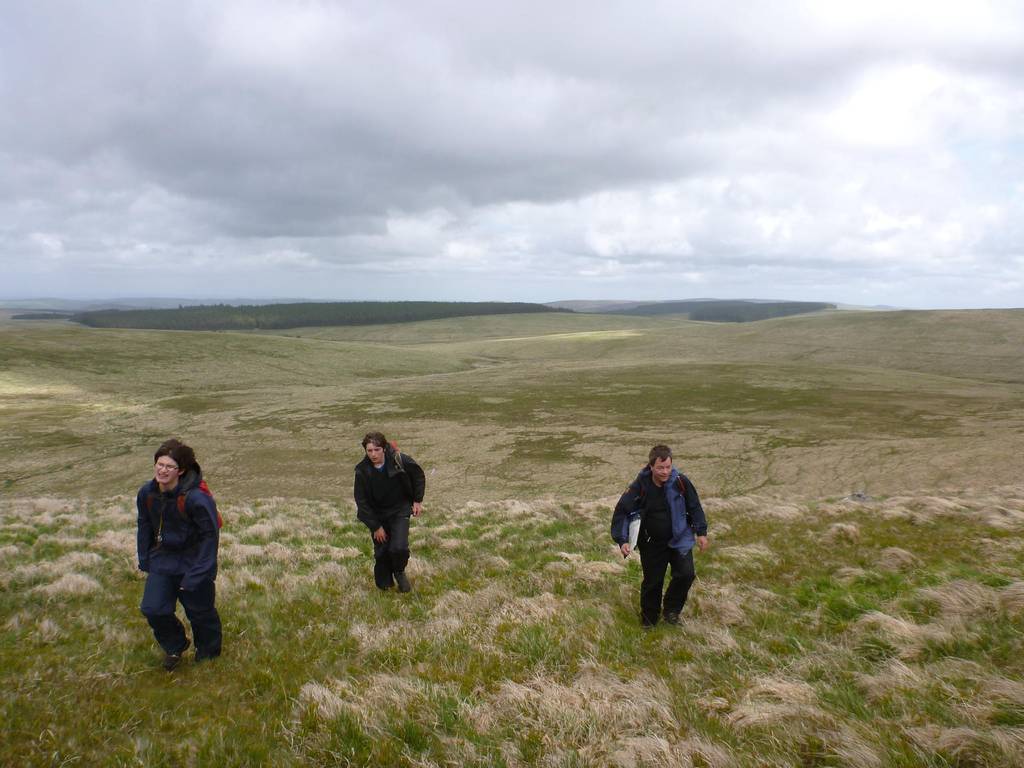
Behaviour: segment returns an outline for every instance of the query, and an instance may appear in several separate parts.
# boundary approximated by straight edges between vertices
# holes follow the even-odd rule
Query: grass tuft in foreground
[[[0,511],[0,712],[5,730],[0,763],[14,765],[87,765],[690,766],[1007,766],[1024,764],[1024,545],[1024,487],[978,496],[897,498],[803,504],[756,496],[708,501],[714,548],[698,558],[698,577],[681,626],[642,631],[636,617],[639,563],[617,557],[606,539],[611,500],[575,504],[511,501],[432,508],[414,527],[411,595],[379,594],[371,582],[368,538],[349,505],[279,499],[226,507],[218,591],[225,628],[225,656],[212,664],[187,663],[168,676],[137,605],[142,585],[134,563],[134,510],[128,497],[93,503],[55,499],[12,500]]]

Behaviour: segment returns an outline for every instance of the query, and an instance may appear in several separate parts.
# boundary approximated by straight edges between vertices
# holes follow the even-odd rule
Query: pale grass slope
[[[1024,708],[1024,683],[979,652],[1024,614],[1020,535],[1024,530],[1024,487],[1012,487],[975,495],[800,503],[753,496],[706,500],[714,546],[698,559],[699,577],[682,627],[641,633],[634,618],[640,567],[619,557],[607,541],[608,504],[505,501],[432,509],[415,524],[410,569],[417,587],[412,596],[379,595],[370,578],[369,538],[350,505],[283,499],[226,505],[218,593],[225,615],[255,617],[245,636],[228,642],[267,645],[278,635],[262,616],[272,605],[295,605],[289,636],[324,653],[301,678],[283,678],[289,709],[260,711],[277,735],[284,732],[295,764],[316,763],[334,731],[352,724],[373,743],[388,741],[410,719],[437,738],[426,752],[403,751],[406,765],[486,765],[498,756],[508,766],[695,766],[800,765],[800,754],[816,754],[827,764],[880,768],[908,752],[925,761],[984,766],[1024,765],[1024,732],[1014,719]],[[139,615],[124,616],[101,598],[107,591],[142,591],[134,560],[134,502],[124,497],[93,504],[55,499],[19,500],[0,509],[0,520],[9,542],[0,545],[0,584],[13,608],[2,623],[14,642],[50,649],[88,637],[99,653],[149,653],[153,643]],[[848,614],[830,614],[826,599],[801,601],[795,583],[821,584],[867,601],[872,584],[893,584],[892,596]],[[956,564],[935,558],[934,548],[953,532],[949,552],[956,552],[961,530],[984,543],[986,558]],[[867,711],[886,711],[885,723],[845,709],[834,687],[845,679]],[[19,689],[18,708],[46,707],[31,691]],[[912,531],[898,544],[878,539],[888,531]],[[344,601],[321,603],[324,591],[340,589]],[[487,678],[466,678],[466,665],[489,670]],[[978,658],[958,658],[959,648]]]

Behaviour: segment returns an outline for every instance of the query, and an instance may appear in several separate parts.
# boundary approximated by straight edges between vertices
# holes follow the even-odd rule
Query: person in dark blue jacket
[[[374,577],[376,586],[384,592],[396,584],[400,592],[411,592],[411,584],[405,571],[410,556],[409,545],[410,516],[420,516],[425,490],[425,474],[417,462],[410,456],[392,447],[381,432],[374,431],[366,434],[362,441],[365,457],[355,466],[354,493],[358,519],[371,531],[374,553]]]
[[[619,499],[612,516],[611,535],[626,558],[635,546],[639,549],[643,574],[640,596],[641,622],[646,627],[653,627],[662,616],[667,623],[677,625],[695,575],[692,549],[696,545],[702,553],[708,546],[706,518],[696,490],[688,478],[673,467],[672,452],[667,445],[656,445],[650,451],[647,464]],[[665,573],[671,565],[670,585],[662,596]]]
[[[152,628],[155,638],[165,653],[164,668],[171,672],[177,666],[190,643],[182,624],[175,614],[176,603],[180,601],[191,625],[197,661],[220,656],[222,641],[221,621],[215,606],[215,590],[219,537],[219,520],[215,502],[204,482],[193,449],[174,438],[163,443],[156,451],[154,478],[140,488],[137,497],[137,538],[138,566],[147,576],[140,609]]]

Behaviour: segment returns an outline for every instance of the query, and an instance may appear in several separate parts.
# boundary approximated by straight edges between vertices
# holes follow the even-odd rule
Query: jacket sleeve
[[[687,512],[690,518],[690,523],[696,536],[707,536],[707,523],[705,513],[703,509],[696,489],[688,477],[684,476],[685,486],[685,503]]]
[[[153,532],[149,517],[145,508],[145,485],[137,493],[137,548],[138,566],[141,571],[147,572],[149,568],[149,552],[153,539]]]
[[[613,512],[610,529],[611,537],[617,544],[623,544],[628,542],[628,519],[637,508],[642,498],[639,475],[627,488],[618,501]]]
[[[189,591],[195,589],[204,581],[216,577],[219,540],[216,505],[213,497],[198,490],[191,490],[186,497],[186,512],[199,531],[198,553],[192,566],[184,576],[181,583],[181,589]]]
[[[357,468],[355,472],[354,487],[354,498],[357,509],[357,518],[372,532],[380,528],[380,522],[371,504],[365,477]]]
[[[418,463],[411,457],[406,454],[402,453],[401,458],[404,469],[408,476],[410,481],[412,493],[412,501],[422,503],[425,493],[425,473]]]

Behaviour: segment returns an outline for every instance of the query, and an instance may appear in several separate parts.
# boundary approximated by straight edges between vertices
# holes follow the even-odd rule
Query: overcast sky
[[[0,36],[0,298],[149,296],[249,298],[498,300],[744,298],[808,300],[922,307],[1024,307],[1024,4],[1018,0],[803,2],[563,2],[543,1],[183,2],[5,0]]]

